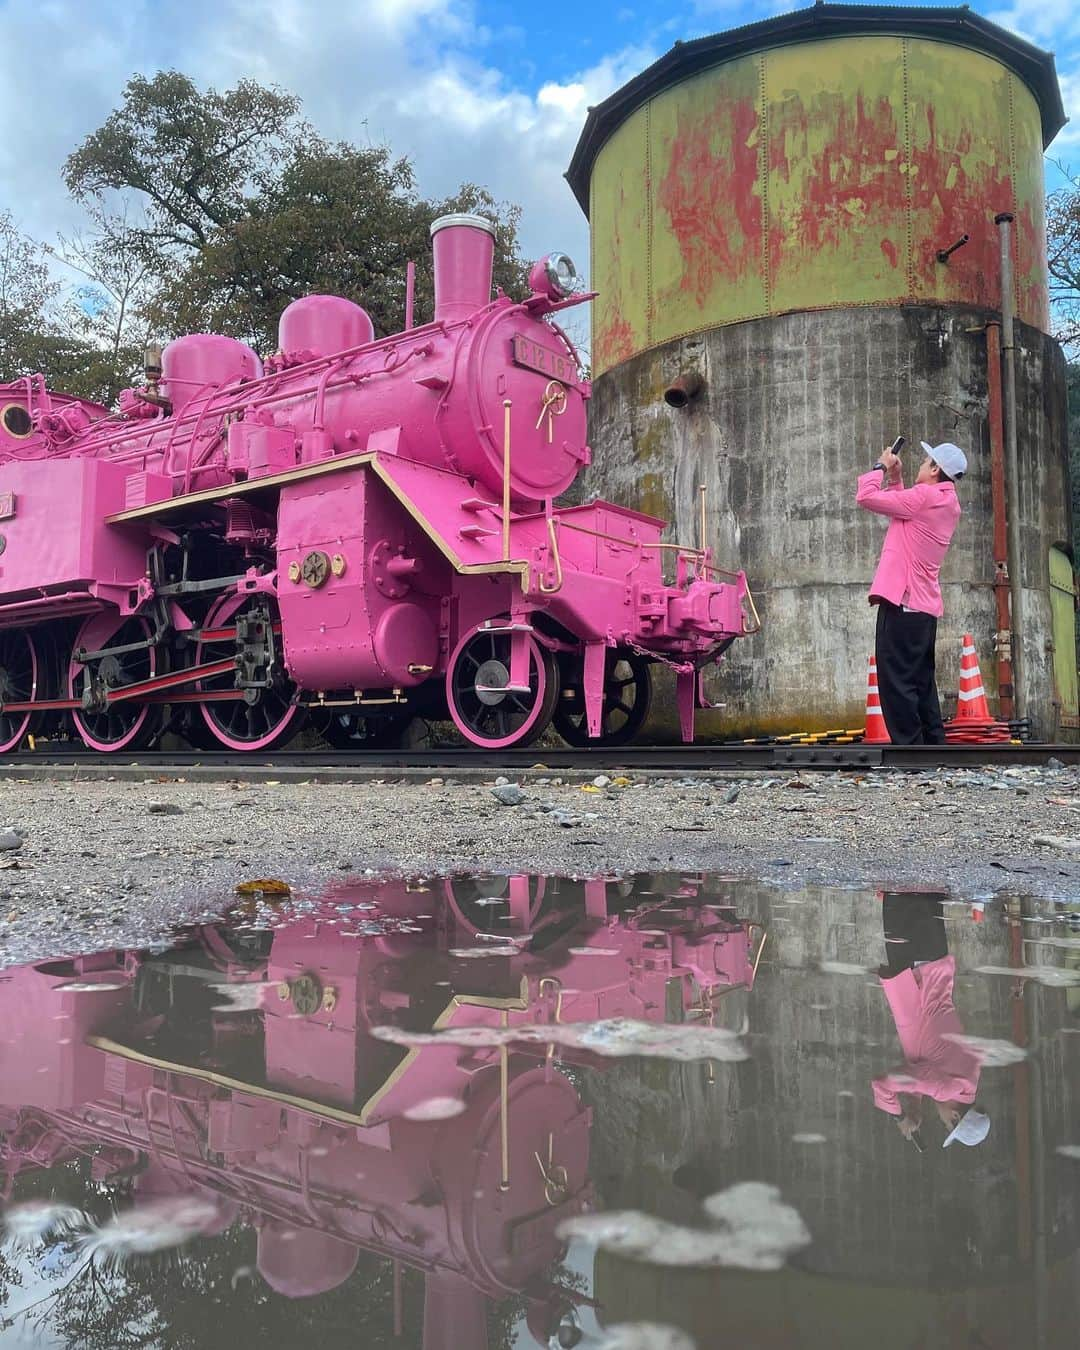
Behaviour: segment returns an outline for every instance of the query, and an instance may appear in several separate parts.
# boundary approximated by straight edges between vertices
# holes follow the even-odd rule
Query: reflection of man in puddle
[[[990,1131],[990,1117],[974,1108],[981,1062],[960,1039],[965,1034],[953,1001],[955,958],[949,955],[940,893],[882,892],[886,962],[879,969],[882,986],[891,1009],[906,1062],[904,1069],[873,1081],[874,1105],[895,1117],[900,1132],[922,1150],[921,1131],[924,1099],[930,1098],[948,1133],[943,1146],[958,1142],[971,1146],[981,1143]]]

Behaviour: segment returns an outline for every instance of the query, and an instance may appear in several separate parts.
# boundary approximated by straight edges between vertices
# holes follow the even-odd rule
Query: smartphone
[[[906,438],[902,435],[898,435],[890,447],[891,454],[898,454],[906,442]],[[884,466],[879,460],[873,467],[877,470],[883,470]]]

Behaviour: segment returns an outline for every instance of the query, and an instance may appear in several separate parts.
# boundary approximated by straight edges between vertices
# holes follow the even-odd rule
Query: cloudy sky
[[[674,41],[714,32],[794,7],[765,0],[548,0],[532,4],[518,0],[0,0],[0,47],[5,53],[5,77],[0,86],[0,156],[5,187],[0,199],[26,231],[47,240],[78,221],[59,177],[64,157],[114,108],[128,76],[172,67],[221,88],[245,76],[286,87],[302,96],[309,119],[328,137],[385,143],[414,159],[425,196],[451,191],[463,180],[475,180],[524,207],[523,242],[530,255],[560,247],[585,262],[586,225],[563,177],[589,104],[595,103],[670,47]],[[1018,0],[1008,8],[977,2],[972,7],[1056,52],[1067,108],[1074,119],[1050,152],[1080,165],[1080,4],[1075,0]]]

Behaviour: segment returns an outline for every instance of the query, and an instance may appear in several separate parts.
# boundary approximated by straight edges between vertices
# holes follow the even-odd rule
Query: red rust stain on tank
[[[718,284],[737,281],[748,272],[758,271],[762,223],[757,144],[758,111],[755,102],[749,98],[718,104],[705,119],[680,113],[666,171],[659,185],[657,200],[669,218],[684,264],[679,286],[701,305]]]
[[[614,317],[608,323],[598,325],[597,340],[597,364],[599,368],[606,369],[627,359],[635,353],[636,347],[634,334],[631,325],[622,317]]]
[[[1019,314],[1025,321],[1044,327],[1048,326],[1048,305],[1044,283],[1045,246],[1030,203],[1014,208],[1015,188],[1005,145],[995,146],[984,127],[962,127],[953,136],[941,130],[935,107],[926,105],[924,137],[916,136],[913,200],[916,234],[913,267],[916,294],[992,309],[1000,308],[1000,234],[993,217],[1000,212],[1016,210],[1015,251]],[[950,246],[966,233],[970,240],[944,264],[937,262],[936,250]]]
[[[869,101],[861,93],[853,99],[838,92],[822,92],[807,105],[793,96],[770,106],[769,175],[786,186],[779,196],[791,209],[778,209],[769,230],[768,245],[770,270],[797,269],[802,256],[827,252],[842,256],[853,253],[851,236],[867,229],[902,220],[906,205],[904,177],[898,170],[898,148],[901,143],[895,106],[885,95]],[[882,257],[894,269],[900,265],[897,249],[889,239],[881,240]]]
[[[625,186],[619,190],[617,207],[611,222],[610,250],[617,264],[610,272],[610,281],[605,294],[601,295],[596,303],[595,322],[595,361],[598,369],[606,369],[628,358],[638,350],[639,345],[630,322],[624,316],[621,281],[625,278],[619,261],[631,256],[624,252],[623,226],[628,223],[633,233],[641,230],[640,196],[633,199],[633,205],[628,201]]]

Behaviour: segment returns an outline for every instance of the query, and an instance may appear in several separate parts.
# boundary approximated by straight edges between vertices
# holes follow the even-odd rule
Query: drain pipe
[[[1002,398],[1001,329],[998,321],[990,321],[985,326],[988,390],[988,413],[991,460],[991,486],[994,572],[993,584],[995,605],[995,649],[1000,718],[1008,721],[1015,716],[1010,617],[1010,570],[1008,560],[1004,432]]]
[[[1022,637],[1025,631],[1020,555],[1020,533],[1019,476],[1017,442],[1016,372],[1014,327],[1015,305],[1012,235],[1013,213],[1004,212],[994,216],[1000,239],[1002,308],[1001,341],[1004,363],[1004,392],[1003,407],[1005,466],[1005,488],[1007,504],[1007,548],[1011,603],[1011,644],[1014,716],[1022,719],[1027,702],[1022,649]]]

